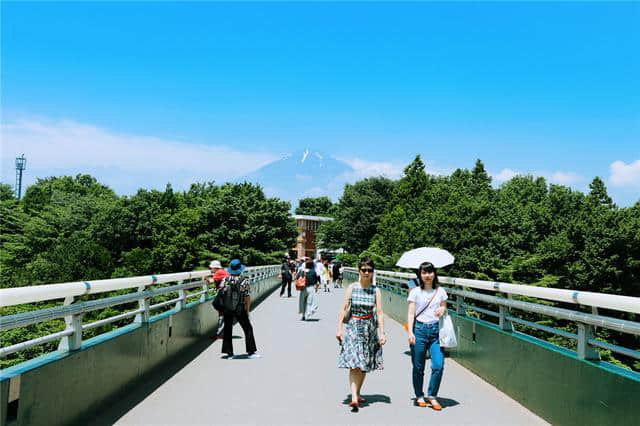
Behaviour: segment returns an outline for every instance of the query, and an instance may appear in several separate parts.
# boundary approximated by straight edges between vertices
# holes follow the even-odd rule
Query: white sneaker
[[[248,356],[249,359],[256,359],[261,358],[261,356],[258,352],[254,353]]]

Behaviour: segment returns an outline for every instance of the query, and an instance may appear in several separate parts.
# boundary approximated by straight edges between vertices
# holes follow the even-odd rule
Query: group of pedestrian
[[[341,346],[337,367],[349,369],[349,383],[351,394],[350,407],[356,411],[365,400],[362,396],[361,389],[367,372],[383,369],[382,347],[386,342],[386,336],[384,332],[384,315],[382,307],[380,290],[375,284],[374,276],[375,268],[373,260],[366,258],[358,263],[359,280],[347,287],[342,307],[339,314],[336,337]],[[416,279],[410,281],[409,287],[407,321],[412,367],[412,382],[415,395],[415,405],[422,407],[430,407],[437,411],[443,409],[437,398],[443,374],[444,362],[444,352],[439,343],[439,318],[445,314],[447,295],[444,289],[439,286],[436,268],[429,262],[423,262],[416,272]],[[431,359],[431,374],[426,396],[424,392],[424,376],[427,350]]]
[[[282,285],[280,295],[284,295],[284,290],[287,285],[290,290],[289,275],[285,273],[288,264],[290,271],[295,267],[295,273],[290,274],[297,282],[296,288],[300,291],[299,296],[299,312],[301,320],[305,321],[311,318],[318,310],[318,298],[316,294],[322,287],[325,292],[330,292],[330,283],[333,282],[335,287],[342,287],[343,271],[342,265],[338,262],[331,264],[326,260],[313,260],[309,256],[294,262],[286,257],[281,266]]]
[[[339,314],[336,337],[341,346],[337,366],[349,370],[348,380],[351,393],[350,407],[355,411],[366,401],[362,396],[361,390],[367,373],[384,368],[382,347],[387,341],[384,329],[384,316],[381,291],[375,284],[375,265],[373,259],[365,258],[358,263],[359,280],[347,287]],[[439,320],[446,312],[448,295],[439,285],[437,271],[431,262],[423,262],[416,271],[416,279],[410,280],[407,285],[410,290],[408,295],[407,328],[412,364],[412,382],[415,395],[415,406],[430,407],[438,411],[443,409],[437,398],[443,375],[444,363],[444,351],[439,342]],[[250,359],[259,357],[249,316],[251,300],[248,278],[241,276],[246,268],[239,259],[233,259],[225,270],[217,259],[210,263],[211,275],[205,279],[215,285],[221,300],[219,304],[220,318],[216,335],[223,337],[222,352],[225,358],[233,357],[232,330],[234,319],[239,322],[244,331],[246,350]],[[317,292],[324,272],[330,265],[307,258],[295,262],[287,258],[282,263],[280,272],[282,280],[280,295],[288,288],[288,297],[291,297],[291,283],[293,279],[300,280],[299,313],[303,321],[310,319],[318,311]],[[424,391],[424,379],[427,351],[431,360],[431,374],[426,395]],[[341,265],[333,265],[328,276],[334,280],[334,286],[342,277]]]
[[[214,284],[217,291],[214,307],[218,310],[219,316],[218,328],[215,337],[219,339],[222,334],[223,341],[222,348],[223,358],[232,358],[234,355],[232,339],[232,331],[234,322],[236,319],[244,331],[246,352],[249,358],[259,358],[252,326],[249,317],[249,313],[251,309],[251,299],[249,281],[247,277],[242,275],[246,268],[239,259],[233,259],[229,264],[228,268],[224,269],[219,260],[212,261],[209,266],[212,274],[204,278],[211,284]]]

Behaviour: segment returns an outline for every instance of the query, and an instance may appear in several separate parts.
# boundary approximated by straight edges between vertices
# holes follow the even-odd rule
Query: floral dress
[[[352,369],[357,368],[364,372],[367,372],[383,368],[382,347],[379,342],[377,330],[377,319],[375,314],[376,306],[376,293],[377,287],[373,285],[365,289],[358,283],[354,283],[352,287],[351,306],[351,318],[344,328],[343,340],[338,361],[338,367]]]

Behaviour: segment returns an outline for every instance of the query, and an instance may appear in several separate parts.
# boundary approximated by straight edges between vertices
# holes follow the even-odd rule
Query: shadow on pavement
[[[437,397],[437,401],[441,404],[443,408],[452,407],[460,404],[459,403],[459,402],[455,400],[447,398],[439,397]]]
[[[389,404],[391,403],[391,399],[389,396],[380,394],[364,394],[360,395],[365,399],[365,402],[361,403],[361,407],[366,407],[372,404],[379,403],[384,403]],[[346,398],[341,402],[345,405],[348,405],[351,401],[351,394],[348,394]]]
[[[304,321],[309,322],[318,322],[321,320],[318,318],[309,318],[311,319],[307,319]]]
[[[128,386],[126,397],[119,394],[106,401],[101,405],[100,414],[97,416],[87,416],[77,422],[76,425],[86,425],[90,424],[93,426],[112,425],[128,412],[142,401],[153,392],[214,343],[213,339],[203,339],[184,351],[179,355],[170,359],[136,381]]]

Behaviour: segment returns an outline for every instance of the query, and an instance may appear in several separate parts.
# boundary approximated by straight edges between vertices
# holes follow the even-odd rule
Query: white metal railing
[[[82,341],[82,332],[88,330],[133,317],[135,323],[147,323],[151,317],[151,312],[175,304],[174,314],[184,308],[188,299],[198,297],[200,302],[205,302],[210,290],[204,277],[212,275],[210,271],[198,271],[126,278],[45,285],[4,289],[0,289],[0,307],[59,299],[64,299],[64,305],[0,317],[0,332],[52,320],[64,318],[67,326],[65,330],[36,338],[9,346],[0,348],[0,358],[15,352],[60,339],[59,350],[75,350],[80,348]],[[81,323],[84,313],[138,301],[138,309],[136,309],[86,324]],[[277,275],[280,271],[280,265],[268,265],[269,266],[248,267],[244,273],[252,284]],[[74,303],[75,298],[89,294],[93,294],[137,288],[136,292],[94,300]],[[151,305],[151,298],[178,292],[178,298]],[[178,283],[166,287],[152,288],[153,284]],[[201,288],[200,291],[190,293],[186,290]]]
[[[455,296],[454,304],[458,315],[466,315],[469,309],[498,319],[498,326],[505,331],[514,331],[514,323],[577,341],[577,355],[583,359],[601,359],[597,348],[608,350],[640,360],[640,351],[604,342],[595,338],[595,328],[600,327],[624,333],[640,336],[640,322],[624,320],[598,314],[598,308],[608,309],[637,314],[640,313],[640,298],[597,293],[539,287],[534,286],[440,276],[439,280],[448,293]],[[395,272],[377,270],[376,275],[376,282],[381,288],[399,294],[407,295],[406,282],[417,276],[412,273]],[[575,322],[578,333],[573,333],[522,319],[512,315],[512,309]],[[526,301],[514,300],[513,295],[530,297],[552,301],[592,307],[592,314]],[[497,306],[499,310],[495,311],[470,304],[469,299]],[[357,268],[345,268],[345,278],[357,279]],[[490,291],[495,294],[485,294],[472,291],[472,289]]]

